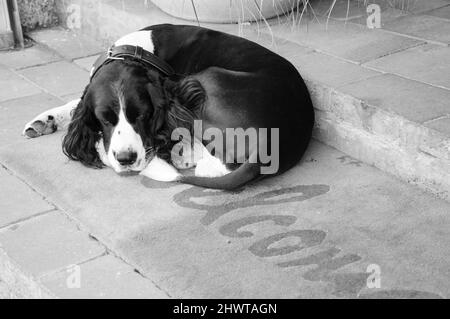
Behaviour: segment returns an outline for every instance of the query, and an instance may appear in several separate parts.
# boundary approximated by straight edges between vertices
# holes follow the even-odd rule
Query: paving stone
[[[13,295],[12,294],[11,290],[9,288],[5,283],[0,280],[0,299],[11,299]]]
[[[100,55],[96,55],[92,56],[74,60],[74,63],[81,67],[87,71],[90,72],[92,68],[93,65],[99,56]]]
[[[110,255],[106,255],[80,265],[80,288],[68,288],[66,281],[70,273],[66,271],[60,272],[43,277],[41,282],[60,298],[111,298],[118,299],[141,298],[149,298],[153,299],[160,298],[168,298],[168,295],[158,288],[148,279],[135,272],[133,268],[117,258]]]
[[[448,5],[448,6],[437,9],[430,11],[424,13],[424,14],[433,16],[445,19],[449,19],[450,21],[450,5]]]
[[[423,82],[443,87],[450,89],[450,47],[445,47],[434,45],[423,45],[390,55],[369,62],[365,65],[385,72],[392,73]]]
[[[54,209],[54,207],[42,198],[42,196],[35,192],[27,185],[11,174],[4,168],[0,166],[0,179],[1,183],[0,188],[0,228],[10,224],[40,213]]]
[[[72,101],[72,100],[81,98],[83,91],[79,91],[81,92],[72,93],[68,95],[65,95],[61,97],[62,100],[67,103],[68,102]]]
[[[76,225],[60,212],[52,212],[9,227],[0,232],[0,242],[4,250],[6,250],[9,256],[23,268],[23,270],[35,276],[39,276],[54,270],[91,259],[104,253],[104,248],[95,241],[90,238],[87,233],[79,230]]]
[[[0,102],[3,101],[14,99],[21,97],[33,95],[42,92],[39,88],[2,66],[0,66]]]
[[[75,65],[64,61],[62,61],[40,66],[34,67],[18,71],[24,76],[38,85],[49,91],[51,93],[57,96],[62,96],[82,91],[89,82],[89,73]]]
[[[359,63],[365,62],[418,45],[423,42],[420,41],[384,32],[380,30],[370,30],[364,25],[339,22],[330,20],[327,29],[326,25],[326,21],[322,19],[320,24],[316,21],[305,22],[304,21],[293,28],[291,24],[287,22],[282,24],[271,26],[272,31],[275,36],[333,55]],[[269,30],[263,28],[263,32],[269,33]]]
[[[419,123],[434,119],[448,114],[450,110],[448,102],[450,99],[450,91],[403,78],[395,75],[387,74],[370,78],[366,80],[343,86],[338,90],[365,101],[370,105],[379,107],[385,110],[389,110],[410,120]]]
[[[434,41],[446,44],[450,44],[450,21],[448,20],[426,15],[412,15],[399,18],[395,20],[386,23],[384,27],[385,29],[412,36],[427,40],[428,41]]]
[[[39,45],[34,46],[23,50],[18,50],[2,52],[0,50],[0,64],[1,64],[12,69],[17,69],[40,65],[61,60],[61,57],[58,56],[53,52]]]
[[[1,102],[0,103],[0,124],[0,149],[6,147],[7,147],[28,141],[21,135],[24,125],[38,114],[48,109],[62,105],[63,101],[51,95],[44,93],[39,94],[17,99]]]
[[[29,34],[32,39],[39,43],[45,44],[46,45],[54,50],[64,57],[71,60],[74,59],[89,56],[103,52],[104,48],[92,37],[61,28],[46,29],[33,32]]]
[[[322,83],[334,88],[353,82],[369,78],[380,74],[379,72],[373,71],[352,63],[346,62],[341,60],[321,53],[312,52],[308,54],[291,57],[288,59],[296,66],[303,78]]]
[[[397,7],[399,8],[416,14],[419,13],[446,6],[449,4],[448,0],[425,0],[427,1],[419,0],[413,0],[411,1],[400,1],[399,5]]]
[[[251,30],[244,30],[240,36],[257,43],[278,54],[288,59],[301,55],[304,55],[314,51],[313,49],[303,46],[288,40],[269,35],[264,33]],[[235,26],[231,26],[231,28],[220,28],[222,32],[232,33],[233,31],[237,31]]]
[[[428,127],[436,130],[440,132],[445,135],[450,137],[450,117],[448,117],[446,118],[439,119],[437,120],[431,121],[425,124]],[[449,113],[450,115],[450,111],[449,109]]]

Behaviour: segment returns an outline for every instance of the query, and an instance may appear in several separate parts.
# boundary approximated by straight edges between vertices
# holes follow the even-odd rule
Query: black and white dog
[[[280,56],[257,44],[242,38],[200,27],[164,24],[152,26],[126,36],[117,41],[107,54],[98,60],[91,73],[91,80],[80,99],[42,113],[27,124],[23,133],[29,137],[41,136],[67,127],[68,131],[63,140],[63,151],[70,158],[91,167],[109,166],[118,173],[135,171],[154,179],[164,181],[177,181],[210,188],[233,189],[264,176],[261,170],[267,163],[261,159],[260,147],[277,152],[277,168],[274,173],[279,174],[293,167],[302,157],[310,141],[314,120],[314,112],[310,97],[303,80],[293,65]],[[229,128],[264,131],[277,128],[277,134],[257,135],[257,143],[245,143],[244,149],[227,136]],[[194,123],[201,120],[200,137],[196,133],[192,140],[182,137],[191,146],[175,159],[171,155],[178,140],[173,138],[173,131],[181,127],[192,133],[194,129]],[[205,149],[208,143],[220,139],[224,148]],[[181,169],[195,167],[195,175],[180,173]],[[205,134],[209,129],[214,129],[217,135]],[[200,156],[192,156],[193,152],[201,152]]]

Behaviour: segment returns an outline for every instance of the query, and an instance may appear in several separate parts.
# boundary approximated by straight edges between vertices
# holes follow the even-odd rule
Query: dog
[[[314,110],[307,88],[300,74],[290,62],[266,48],[243,38],[197,26],[162,24],[148,27],[122,37],[94,64],[90,80],[81,98],[42,113],[25,125],[23,134],[30,138],[53,133],[58,129],[68,129],[62,143],[63,151],[69,158],[90,167],[100,168],[106,166],[113,168],[117,173],[136,172],[159,181],[175,181],[208,188],[232,190],[264,177],[281,174],[298,163],[306,150],[311,138],[314,121]],[[238,129],[245,134],[246,143],[236,146],[235,139],[230,137],[230,129]],[[276,161],[275,170],[263,173],[268,164],[263,155],[273,152],[271,161]],[[191,138],[174,134],[179,129],[191,134]],[[256,132],[256,139],[249,143],[250,129]],[[224,147],[207,148],[213,141]],[[195,174],[184,171],[195,167]],[[172,151],[178,145],[179,152]],[[218,134],[208,134],[212,130]]]

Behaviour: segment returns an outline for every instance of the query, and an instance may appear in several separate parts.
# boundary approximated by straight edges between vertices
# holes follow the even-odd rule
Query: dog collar
[[[100,68],[109,63],[115,60],[124,60],[125,58],[129,58],[137,60],[142,62],[157,69],[162,73],[168,76],[175,73],[172,67],[167,63],[152,53],[143,49],[142,47],[138,46],[127,45],[113,46],[109,48],[107,52],[103,54],[98,58],[94,64],[93,69],[91,73],[91,80]]]

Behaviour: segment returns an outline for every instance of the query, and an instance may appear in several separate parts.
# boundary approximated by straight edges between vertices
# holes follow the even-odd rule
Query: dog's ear
[[[199,112],[206,100],[206,94],[204,89],[198,80],[192,77],[187,77],[176,75],[165,78],[164,87],[164,91],[166,92],[167,100],[169,101],[167,111],[167,119],[168,123],[171,128],[183,127],[192,130],[193,128],[193,122],[195,118],[195,114]]]
[[[147,86],[147,89],[153,105],[154,110],[152,116],[150,133],[154,136],[158,136],[160,131],[163,127],[165,125],[172,129],[181,126],[190,126],[193,121],[193,115],[189,110],[192,104],[190,100],[185,98],[186,95],[190,95],[186,89],[186,82],[185,77],[178,75],[173,75],[163,78],[160,76],[153,73],[149,72],[150,81]],[[167,132],[160,132],[163,134],[167,134]]]
[[[166,94],[163,88],[162,80],[158,78],[157,80],[151,82],[147,85],[147,89],[153,106],[153,113],[151,119],[150,128],[150,132],[152,136],[158,135],[158,131],[161,129],[164,124],[167,106]]]
[[[79,161],[86,166],[100,168],[104,166],[100,159],[96,148],[96,144],[99,140],[101,136],[100,132],[101,128],[100,124],[94,113],[93,108],[91,107],[89,95],[87,93],[86,95],[87,87],[78,105],[75,109],[66,135],[64,136],[62,145],[64,154],[74,161]]]
[[[151,129],[150,133],[159,147],[161,157],[165,151],[168,155],[171,142],[171,135],[174,129],[182,127],[188,129],[193,134],[193,125],[195,117],[195,113],[199,111],[206,99],[206,95],[204,89],[197,80],[178,75],[173,75],[164,78],[149,72],[150,81],[147,87],[154,109],[150,124]]]

